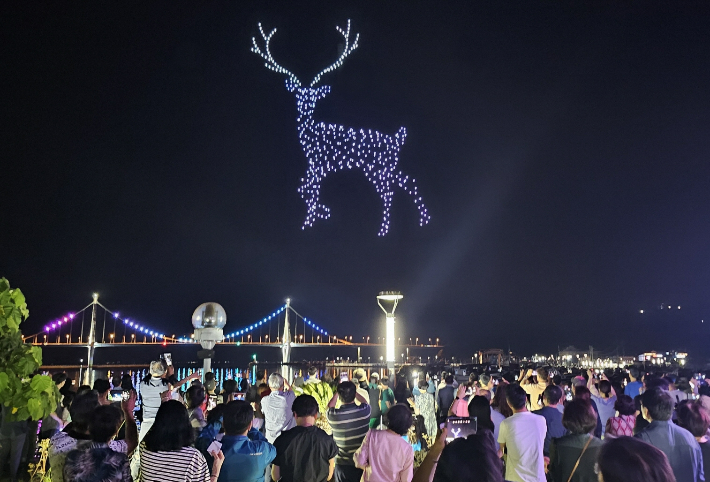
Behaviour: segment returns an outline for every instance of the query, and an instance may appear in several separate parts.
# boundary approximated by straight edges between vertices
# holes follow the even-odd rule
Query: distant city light
[[[643,314],[644,312],[643,308],[642,310],[641,308],[640,313]]]

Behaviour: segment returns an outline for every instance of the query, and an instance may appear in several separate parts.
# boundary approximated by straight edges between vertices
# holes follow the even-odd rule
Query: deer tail
[[[404,143],[407,134],[406,133],[406,128],[404,127],[400,127],[400,128],[395,135],[395,140],[398,146],[402,146]]]

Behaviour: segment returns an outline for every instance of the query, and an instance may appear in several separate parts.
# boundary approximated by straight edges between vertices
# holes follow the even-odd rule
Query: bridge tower
[[[93,293],[92,312],[90,328],[87,346],[88,353],[87,354],[87,368],[84,374],[83,384],[93,387],[95,377],[95,373],[93,367],[94,361],[96,334],[96,308],[98,304],[98,293]]]
[[[286,298],[286,303],[284,327],[281,346],[282,354],[282,375],[289,380],[292,380],[292,369],[290,365],[291,353],[291,342],[289,318],[290,306],[290,298]]]

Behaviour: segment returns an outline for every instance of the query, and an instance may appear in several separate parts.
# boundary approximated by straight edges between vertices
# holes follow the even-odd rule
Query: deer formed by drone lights
[[[350,19],[346,29],[335,28],[345,39],[345,49],[336,61],[316,75],[308,87],[303,87],[296,75],[278,64],[272,56],[269,45],[276,29],[267,34],[259,23],[259,31],[264,41],[263,51],[259,46],[255,37],[252,38],[252,52],[259,54],[265,61],[265,67],[287,77],[286,89],[296,95],[298,115],[297,119],[299,139],[308,161],[306,177],[301,179],[302,185],[297,189],[307,206],[307,215],[302,228],[311,227],[317,219],[326,219],[330,217],[330,209],[320,202],[321,183],[329,173],[355,167],[361,169],[367,178],[375,187],[382,200],[383,208],[383,217],[378,236],[387,235],[389,228],[390,210],[395,187],[399,187],[411,196],[419,212],[421,226],[429,223],[430,217],[417,189],[416,182],[397,169],[399,151],[406,137],[406,130],[403,126],[392,136],[369,129],[356,129],[315,121],[313,115],[316,103],[330,93],[330,86],[316,86],[324,75],[337,69],[358,46],[359,34],[355,35],[354,41],[350,44]]]

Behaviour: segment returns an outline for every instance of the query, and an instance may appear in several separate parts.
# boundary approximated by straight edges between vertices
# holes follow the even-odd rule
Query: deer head
[[[316,87],[322,76],[337,69],[341,66],[347,56],[358,47],[359,33],[355,35],[354,41],[350,44],[350,20],[348,20],[346,30],[336,26],[336,30],[344,37],[345,46],[341,55],[334,63],[324,69],[315,76],[308,87],[303,87],[299,79],[291,72],[278,64],[274,59],[270,51],[269,43],[276,31],[275,27],[267,36],[263,29],[261,23],[258,24],[259,31],[264,41],[264,49],[263,52],[257,43],[255,36],[252,39],[252,52],[256,53],[264,59],[266,68],[287,76],[286,85],[287,90],[295,94],[297,101],[297,108],[300,116],[312,117],[317,101],[325,97],[331,91],[329,86]]]

